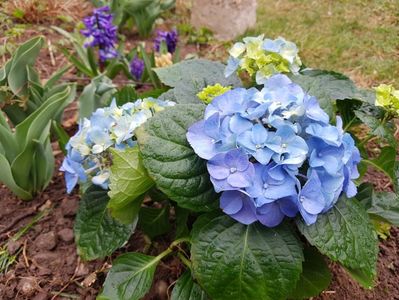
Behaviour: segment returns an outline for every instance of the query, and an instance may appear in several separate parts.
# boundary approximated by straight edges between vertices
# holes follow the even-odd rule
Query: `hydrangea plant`
[[[329,71],[301,69],[295,45],[282,39],[272,41],[259,37],[244,39],[243,46],[236,46],[230,52],[243,63],[231,72],[231,66],[202,59],[190,60],[154,70],[161,82],[169,88],[158,100],[172,100],[176,105],[166,107],[138,126],[123,126],[123,137],[128,136],[122,151],[113,136],[110,141],[90,142],[90,153],[111,147],[112,160],[108,189],[92,185],[84,191],[75,226],[79,254],[87,260],[107,256],[127,241],[136,226],[151,240],[163,235],[173,240],[165,250],[155,256],[136,252],[124,253],[114,260],[98,299],[141,299],[150,289],[157,265],[167,256],[173,255],[179,258],[184,270],[172,290],[171,299],[269,299],[301,299],[315,296],[328,287],[331,278],[326,259],[340,263],[352,277],[364,287],[371,288],[375,283],[378,242],[372,220],[379,220],[399,226],[396,161],[396,144],[392,114],[385,106],[376,106],[376,92],[357,88],[345,75]],[[391,179],[394,192],[376,192],[371,185],[361,182],[368,166],[373,166]],[[248,66],[252,81],[245,89],[235,71]],[[378,139],[384,146],[377,157],[365,148],[369,139]],[[361,142],[356,134],[360,125],[368,131]],[[212,93],[216,85],[232,88],[228,91],[217,88],[218,93]],[[131,148],[127,140],[137,144]]]
[[[83,184],[90,182],[107,190],[110,174],[111,157],[109,149],[114,148],[120,150],[135,146],[134,130],[144,123],[156,113],[169,106],[174,106],[173,102],[160,100],[151,98],[140,100],[131,103],[127,103],[120,107],[116,105],[115,101],[108,107],[97,109],[89,119],[84,118],[80,123],[78,132],[72,137],[66,146],[67,151],[67,155],[63,162],[61,169],[65,174],[66,186],[69,194],[78,183]]]

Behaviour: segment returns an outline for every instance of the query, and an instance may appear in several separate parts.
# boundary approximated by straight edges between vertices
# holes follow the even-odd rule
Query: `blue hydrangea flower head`
[[[211,177],[211,180],[217,192],[231,190],[239,190],[251,185],[251,180],[256,172],[253,165],[248,159],[248,155],[243,151],[239,149],[234,149],[227,152],[218,154],[208,161],[207,166],[208,171]]]
[[[299,212],[307,224],[315,223],[318,215],[331,209],[343,192],[349,197],[353,197],[357,191],[354,181],[359,175],[357,166],[360,161],[360,154],[352,137],[342,129],[342,121],[340,117],[336,117],[336,125],[330,124],[328,115],[322,110],[316,98],[308,94],[298,85],[292,82],[286,75],[276,74],[265,80],[262,90],[254,88],[248,89],[239,88],[233,89],[217,97],[206,107],[203,120],[196,122],[187,130],[187,140],[199,156],[208,161],[207,166],[211,181],[216,192],[222,192],[220,205],[223,211],[238,221],[247,224],[257,221],[268,227],[278,226],[285,217],[293,217]],[[249,57],[257,56],[257,48],[262,37],[245,39],[243,43],[236,44],[231,51],[232,55],[240,55],[247,50]],[[267,41],[265,47],[270,51],[284,51],[284,57],[289,61],[295,50],[291,45],[286,45],[283,41],[273,42]]]
[[[137,80],[141,80],[143,73],[144,73],[145,65],[143,60],[136,56],[135,56],[130,63],[130,72],[134,79]]]
[[[107,190],[110,173],[109,167],[112,163],[111,156],[109,150],[111,148],[122,150],[136,145],[134,134],[134,130],[143,124],[157,112],[169,106],[173,106],[176,103],[169,101],[164,101],[151,98],[140,99],[133,103],[127,103],[120,107],[116,105],[115,101],[108,107],[97,109],[89,119],[84,119],[80,122],[78,132],[72,137],[66,146],[67,154],[60,169],[65,175],[65,179],[68,193],[70,193],[78,183],[83,183],[90,182]]]
[[[81,34],[87,38],[85,45],[85,47],[98,47],[99,51],[99,56],[101,61],[105,61],[109,59],[117,57],[118,53],[115,48],[115,45],[117,41],[117,27],[113,25],[113,17],[108,6],[104,6],[93,11],[93,14],[83,19],[83,22],[85,26],[85,29],[81,30]]]
[[[157,31],[157,35],[154,41],[154,49],[158,52],[162,51],[161,50],[161,45],[163,41],[166,45],[167,51],[168,52],[172,54],[176,51],[176,49],[178,41],[178,33],[176,29],[174,29],[170,31],[163,31],[159,30]]]

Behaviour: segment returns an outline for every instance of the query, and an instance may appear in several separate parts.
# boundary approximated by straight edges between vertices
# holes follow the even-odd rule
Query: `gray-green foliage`
[[[48,185],[54,170],[54,159],[50,142],[50,130],[53,120],[58,120],[64,109],[75,97],[76,90],[75,85],[67,84],[55,84],[69,67],[62,68],[43,84],[34,65],[43,43],[43,37],[36,37],[19,46],[11,58],[0,71],[0,103],[2,107],[0,114],[0,167],[2,171],[0,175],[0,181],[5,184],[8,188],[20,198],[26,200],[30,199],[38,192],[42,190]]]
[[[15,126],[27,118],[30,114],[36,110],[48,99],[54,95],[63,91],[68,84],[57,84],[57,82],[71,66],[66,66],[57,71],[44,83],[41,80],[37,71],[34,66],[44,42],[44,38],[40,36],[29,40],[18,47],[11,58],[0,70],[0,105],[13,125]]]
[[[48,98],[44,103],[24,120],[15,127],[15,130],[8,125],[4,112],[0,112],[0,167],[2,171],[0,174],[0,180],[13,192],[20,198],[24,200],[29,200],[38,192],[44,189],[48,184],[52,176],[54,169],[54,159],[50,142],[50,132],[51,120],[62,111],[65,106],[73,100],[75,90],[74,86],[66,86],[64,89]]]

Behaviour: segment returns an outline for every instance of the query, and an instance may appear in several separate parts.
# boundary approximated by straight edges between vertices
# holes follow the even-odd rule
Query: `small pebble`
[[[72,229],[68,228],[61,229],[58,233],[59,238],[63,241],[68,243],[72,242],[74,238],[74,234]]]
[[[41,234],[36,238],[34,243],[37,248],[45,250],[51,250],[55,248],[57,244],[57,238],[54,232],[52,231],[50,231],[50,232],[42,234]]]

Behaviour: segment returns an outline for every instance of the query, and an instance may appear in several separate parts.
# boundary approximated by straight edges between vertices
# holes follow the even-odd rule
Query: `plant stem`
[[[172,242],[169,247],[157,256],[155,258],[156,261],[159,261],[173,252],[174,252],[175,245],[176,246],[181,243],[188,242],[190,242],[190,240],[188,237],[185,237],[178,239]]]

